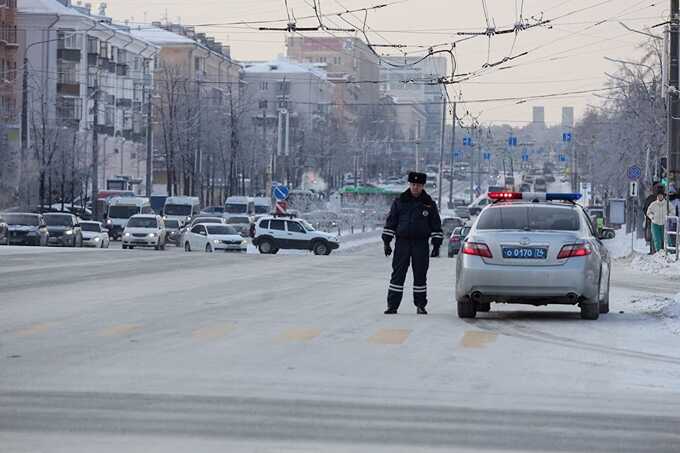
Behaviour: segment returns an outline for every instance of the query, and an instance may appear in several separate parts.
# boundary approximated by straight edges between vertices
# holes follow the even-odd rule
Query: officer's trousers
[[[388,308],[398,309],[401,302],[404,290],[404,284],[409,265],[412,265],[414,279],[413,288],[414,304],[418,307],[425,307],[427,304],[427,273],[429,266],[429,260],[430,254],[429,243],[427,239],[415,240],[403,239],[397,238],[394,253],[392,265],[393,269],[389,287],[387,300]]]

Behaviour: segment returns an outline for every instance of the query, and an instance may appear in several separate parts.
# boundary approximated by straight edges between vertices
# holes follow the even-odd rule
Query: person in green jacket
[[[664,248],[664,228],[670,211],[669,206],[670,204],[666,198],[664,188],[660,186],[657,190],[657,196],[655,201],[651,203],[647,210],[646,214],[651,224],[652,239],[654,243],[654,247],[657,252]]]

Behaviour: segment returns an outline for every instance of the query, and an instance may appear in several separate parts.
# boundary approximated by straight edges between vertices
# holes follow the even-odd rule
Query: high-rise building
[[[542,106],[534,106],[533,109],[533,120],[532,120],[534,125],[545,125],[545,108]]]
[[[7,124],[16,122],[16,91],[17,55],[18,45],[16,19],[16,14],[17,4],[16,0],[0,0],[0,122]]]
[[[572,107],[562,107],[562,121],[561,125],[564,127],[570,128],[574,126],[574,108]]]

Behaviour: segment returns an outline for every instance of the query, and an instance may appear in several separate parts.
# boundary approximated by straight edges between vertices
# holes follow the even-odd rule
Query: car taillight
[[[562,248],[557,258],[560,259],[565,259],[573,257],[580,257],[589,255],[593,252],[588,244],[570,244],[562,247]]]
[[[463,253],[467,255],[479,256],[485,258],[492,258],[491,252],[487,245],[483,243],[467,242],[464,247]]]
[[[460,237],[451,237],[450,240],[451,243],[456,243],[460,242]]]

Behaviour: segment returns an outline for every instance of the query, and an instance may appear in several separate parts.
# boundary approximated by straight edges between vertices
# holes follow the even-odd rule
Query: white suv
[[[154,215],[149,215],[139,214],[131,217],[124,230],[122,236],[122,249],[132,249],[136,246],[145,247],[153,247],[157,250],[165,250],[167,238],[167,233],[165,229],[164,221],[160,216]]]
[[[311,250],[316,255],[328,255],[334,250],[339,248],[338,238],[333,234],[317,231],[306,221],[291,215],[267,215],[257,221],[253,242],[262,254],[275,254],[281,249]]]

